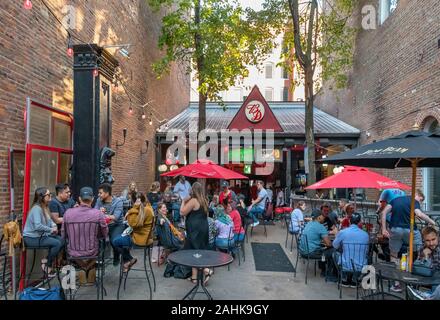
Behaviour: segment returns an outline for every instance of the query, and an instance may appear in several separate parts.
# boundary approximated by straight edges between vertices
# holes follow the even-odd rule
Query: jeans
[[[57,257],[58,254],[61,250],[64,244],[64,243],[63,239],[59,236],[54,236],[50,235],[52,236],[44,236],[40,238],[26,237],[24,237],[24,240],[25,246],[40,247],[47,247],[50,249],[49,250],[47,258],[48,263],[47,261],[48,266],[52,265],[53,261],[53,259]]]
[[[258,217],[262,216],[263,212],[264,214],[264,209],[261,208],[256,206],[253,206],[251,210],[248,213],[248,215],[252,218],[255,223],[258,222]]]
[[[238,234],[234,234],[234,241],[243,241],[245,236],[245,234],[244,233],[240,233]]]
[[[397,227],[393,227],[390,231],[389,247],[392,255],[396,255],[398,254],[403,245],[409,246],[410,229],[403,228]],[[414,230],[414,251],[419,251],[423,244],[420,231],[418,230]]]
[[[131,248],[133,244],[131,237],[127,235],[128,236],[117,236],[112,242],[113,246],[116,250],[118,253],[122,255],[123,262],[127,262],[132,260],[133,258],[130,253],[130,249],[122,247],[127,247]]]
[[[227,238],[217,238],[215,242],[217,248],[224,249],[232,248],[234,245],[234,240],[232,239],[228,240]],[[228,245],[229,243],[229,247]]]
[[[125,225],[121,224],[117,224],[113,223],[108,226],[109,228],[109,234],[110,242],[113,248],[114,253],[114,257],[119,257],[119,253],[116,249],[113,244],[113,240],[117,238],[117,237],[121,235],[125,228]]]

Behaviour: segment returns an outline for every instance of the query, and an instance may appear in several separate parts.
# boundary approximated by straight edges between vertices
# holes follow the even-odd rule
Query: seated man
[[[438,237],[438,233],[436,229],[432,227],[425,227],[422,231],[423,242],[424,244],[422,249],[420,250],[418,258],[420,260],[429,260],[432,267],[434,269],[437,271],[440,271],[440,250]]]
[[[367,256],[369,245],[369,235],[358,226],[361,224],[361,215],[358,213],[353,213],[350,217],[350,227],[340,231],[333,242],[333,247],[336,249],[342,249],[342,254],[336,251],[334,256],[335,260],[335,263],[341,267],[342,274],[343,278],[342,285],[347,286],[353,286],[354,284],[351,278],[352,272],[354,271],[361,271],[364,265],[368,265]],[[352,263],[354,263],[355,270],[353,270],[353,267]]]
[[[87,257],[94,257],[98,255],[99,249],[99,239],[107,237],[109,231],[106,223],[104,214],[91,206],[94,198],[93,191],[90,187],[84,187],[80,189],[80,194],[79,199],[80,205],[74,208],[68,209],[64,215],[61,233],[63,238],[68,238],[67,251],[68,256],[76,258]],[[97,260],[77,260],[78,265],[87,273],[94,265]],[[87,223],[98,223],[99,225],[98,229],[89,226]]]
[[[347,204],[344,211],[346,212],[346,216],[342,220],[341,225],[341,229],[344,229],[350,227],[351,223],[351,218],[352,216],[355,212],[355,208],[353,204]],[[361,230],[363,225],[360,221],[359,226],[360,229],[361,227]]]
[[[268,199],[268,195],[266,189],[264,189],[264,182],[260,180],[256,182],[256,185],[258,190],[258,194],[257,199],[253,200],[252,199],[252,204],[249,206],[248,211],[249,216],[253,219],[254,223],[252,224],[253,228],[259,224],[258,217],[262,216],[264,212],[266,203],[266,199]]]
[[[326,227],[330,234],[336,234],[337,230],[336,225],[337,227],[338,221],[338,215],[333,212],[331,212],[331,205],[327,202],[325,202],[320,206],[321,212],[324,217],[323,225]]]
[[[345,209],[347,204],[349,204],[348,200],[346,199],[340,199],[338,204],[338,208],[334,211],[333,210],[334,215],[337,215],[339,217],[344,217],[345,215]]]
[[[301,237],[299,249],[302,256],[315,256],[313,257],[324,255],[327,261],[330,260],[334,251],[331,244],[328,231],[323,224],[325,220],[325,218],[319,209],[315,209],[312,213],[312,221],[307,224],[304,229]],[[320,262],[320,267],[322,271],[323,276],[325,272],[325,264]],[[324,247],[320,245],[323,243]]]

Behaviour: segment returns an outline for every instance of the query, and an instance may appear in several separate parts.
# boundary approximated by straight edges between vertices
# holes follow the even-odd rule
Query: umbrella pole
[[[409,250],[409,254],[408,269],[410,273],[412,271],[413,259],[414,238],[414,234],[415,212],[415,199],[416,185],[416,181],[417,165],[419,161],[418,159],[413,159],[411,160],[412,168],[412,186],[411,201],[410,222],[410,229]]]

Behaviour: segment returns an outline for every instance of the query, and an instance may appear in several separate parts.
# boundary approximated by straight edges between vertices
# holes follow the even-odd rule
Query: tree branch
[[[314,46],[313,40],[314,36],[313,32],[315,27],[314,25],[315,21],[315,13],[317,10],[317,0],[312,0],[311,2],[311,6],[309,22],[308,28],[307,41],[307,45],[306,56],[308,60],[310,59],[309,63],[310,61],[311,63],[311,57],[312,49]]]
[[[304,67],[306,63],[306,58],[303,51],[301,43],[300,31],[299,20],[299,7],[298,0],[288,0],[289,2],[289,8],[291,13],[293,24],[294,40],[295,54],[298,61],[301,66]]]

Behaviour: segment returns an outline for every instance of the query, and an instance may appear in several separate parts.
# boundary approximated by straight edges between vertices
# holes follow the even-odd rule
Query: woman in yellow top
[[[140,192],[136,193],[136,200],[133,206],[133,208],[128,211],[125,217],[129,227],[126,228],[122,234],[113,240],[113,246],[122,255],[123,263],[123,271],[127,272],[138,260],[130,255],[130,249],[133,245],[133,244],[141,246],[151,245],[153,242],[153,226],[154,214],[151,206],[147,201],[145,195]]]

